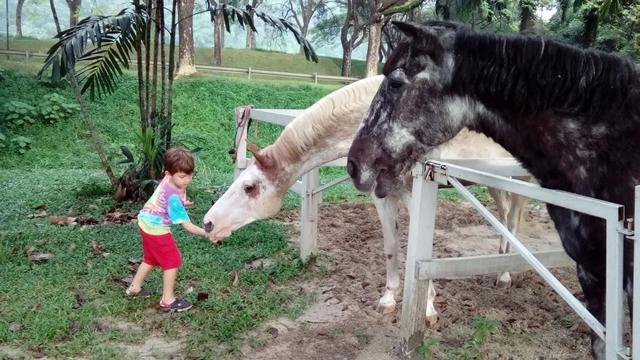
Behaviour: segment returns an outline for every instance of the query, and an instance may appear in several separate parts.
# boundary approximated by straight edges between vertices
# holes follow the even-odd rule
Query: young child
[[[194,160],[190,151],[182,147],[168,149],[164,157],[164,177],[152,195],[138,215],[139,230],[142,238],[143,260],[130,286],[125,293],[130,296],[149,296],[154,293],[142,287],[145,278],[155,266],[159,266],[163,272],[163,288],[160,308],[166,312],[180,312],[188,310],[192,307],[191,303],[185,300],[175,298],[174,289],[178,269],[182,262],[181,255],[171,231],[171,225],[180,224],[189,232],[193,234],[208,237],[206,231],[191,222],[185,208],[191,204],[186,198],[186,189],[193,179]]]

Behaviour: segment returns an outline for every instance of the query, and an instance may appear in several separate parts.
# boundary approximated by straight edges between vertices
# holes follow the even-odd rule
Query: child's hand
[[[210,240],[208,241],[211,241],[213,245],[218,245],[220,243],[220,239],[217,239],[213,233],[209,233],[205,236]]]

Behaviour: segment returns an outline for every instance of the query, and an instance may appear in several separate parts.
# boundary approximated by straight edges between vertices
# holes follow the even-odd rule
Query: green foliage
[[[75,112],[81,110],[78,104],[74,102],[68,103],[64,96],[54,92],[45,96],[43,102],[38,107],[39,114],[44,122],[47,124],[53,124],[61,121],[71,116]]]
[[[433,347],[439,344],[439,342],[436,338],[428,337],[430,338],[425,339],[419,347],[418,346],[417,352],[421,355],[426,359],[431,359],[433,356]]]
[[[31,139],[23,136],[16,136],[12,138],[11,137],[11,142],[15,148],[18,153],[23,154],[27,152],[31,147],[32,141]]]
[[[38,117],[38,113],[35,107],[19,101],[10,101],[4,104],[0,110],[2,118],[2,122],[0,125],[9,128],[21,128],[27,125],[31,125],[35,124]]]
[[[499,325],[499,322],[494,320],[490,320],[482,316],[477,316],[472,319],[471,324],[473,332],[470,338],[460,347],[447,351],[447,359],[461,359],[470,360],[483,359],[484,357],[480,350],[483,344],[488,340],[491,335],[495,334]]]

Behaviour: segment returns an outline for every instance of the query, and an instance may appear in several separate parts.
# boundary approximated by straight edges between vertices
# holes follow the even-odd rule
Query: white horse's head
[[[288,124],[274,144],[262,150],[247,141],[247,148],[253,155],[254,161],[245,169],[224,194],[210,209],[204,217],[205,230],[213,237],[220,239],[227,237],[234,231],[254,221],[274,216],[280,209],[283,197],[296,178],[319,165],[337,159],[346,155],[354,135],[383,77],[378,76],[360,80],[335,91],[319,100]]]
[[[218,240],[222,239],[228,236],[234,231],[254,221],[270,217],[277,214],[281,206],[283,197],[289,184],[282,182],[280,177],[276,176],[278,164],[268,152],[247,141],[247,148],[253,155],[253,161],[238,177],[218,201],[216,201],[204,217],[205,230]]]

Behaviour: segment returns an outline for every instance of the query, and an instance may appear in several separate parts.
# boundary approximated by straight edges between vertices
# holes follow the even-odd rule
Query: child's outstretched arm
[[[181,224],[185,230],[195,235],[206,237],[208,237],[208,235],[204,229],[196,225],[189,221],[185,221],[181,223]]]
[[[211,237],[211,235],[207,233],[204,229],[194,224],[189,221],[186,221],[181,223],[181,224],[185,230],[193,234],[200,236],[202,236],[208,239],[214,244],[218,244],[220,240]]]

